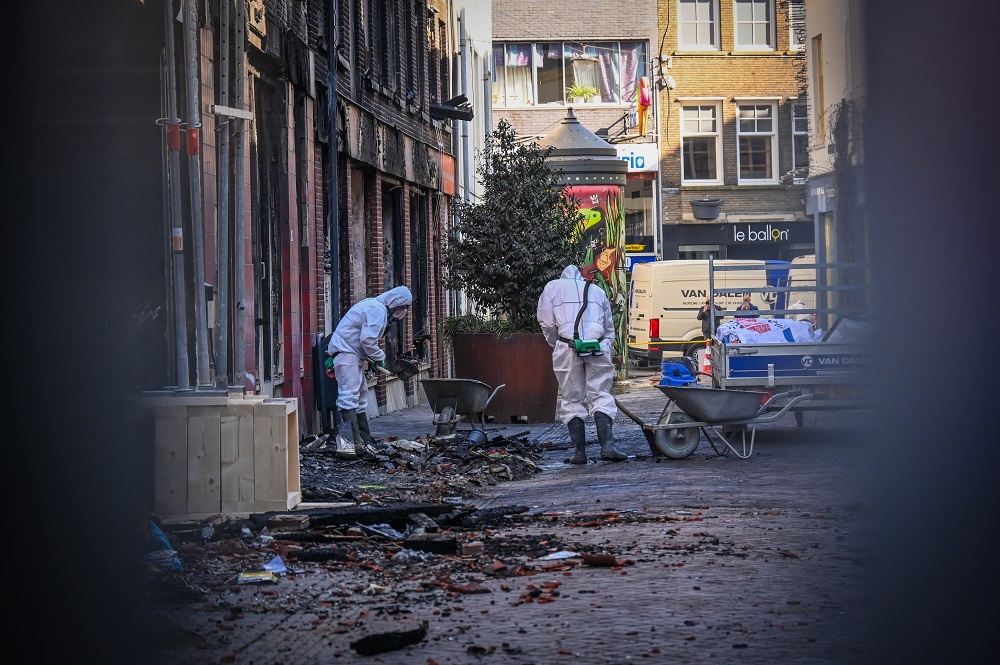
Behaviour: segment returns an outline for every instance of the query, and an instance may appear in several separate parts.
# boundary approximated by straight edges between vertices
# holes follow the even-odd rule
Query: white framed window
[[[775,32],[774,19],[774,0],[734,0],[734,49],[739,50],[774,50],[775,46],[774,37]]]
[[[808,114],[807,105],[801,102],[797,102],[791,105],[792,125],[792,138],[794,179],[805,178],[808,174],[809,161],[808,148]]]
[[[805,0],[789,0],[789,50],[801,50],[805,49],[806,34],[805,11]]]
[[[681,109],[682,161],[682,185],[701,185],[722,184],[720,108],[718,103],[707,101],[683,102]]]
[[[718,0],[678,0],[677,16],[678,24],[678,48],[682,50],[716,50],[720,49],[719,36],[718,13]]]
[[[576,104],[630,105],[636,101],[639,79],[649,75],[648,43],[644,41],[617,41],[571,42],[554,41],[550,42],[498,42],[493,44],[492,101],[494,106],[501,107]],[[576,83],[590,88],[586,95],[571,91]],[[573,100],[576,96],[583,97],[582,101]]]
[[[738,173],[738,184],[776,184],[778,180],[777,165],[776,103],[763,101],[760,102],[740,102],[737,107]]]

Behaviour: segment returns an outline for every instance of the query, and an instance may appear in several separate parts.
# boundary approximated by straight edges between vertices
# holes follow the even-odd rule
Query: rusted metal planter
[[[460,378],[475,379],[491,386],[507,385],[490,402],[483,415],[492,417],[497,424],[521,423],[547,423],[555,421],[558,386],[552,367],[551,349],[541,333],[520,333],[497,336],[490,333],[458,333],[452,340],[455,362],[455,375]]]

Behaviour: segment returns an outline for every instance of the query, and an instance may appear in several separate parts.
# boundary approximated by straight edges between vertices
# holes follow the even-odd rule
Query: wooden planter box
[[[455,335],[452,341],[454,353],[456,378],[477,379],[495,388],[501,384],[506,384],[490,402],[484,414],[501,424],[521,422],[534,423],[550,423],[555,421],[558,386],[552,367],[551,348],[541,333],[506,334],[499,337],[489,333],[464,333]]]
[[[280,511],[291,509],[301,502],[297,403],[296,399],[228,396],[182,396],[145,397],[143,402],[152,408],[155,421],[154,457],[154,511],[163,515],[199,515]]]

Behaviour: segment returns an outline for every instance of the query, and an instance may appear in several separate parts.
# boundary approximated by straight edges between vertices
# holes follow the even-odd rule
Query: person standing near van
[[[711,300],[707,299],[701,308],[699,308],[697,315],[697,319],[701,321],[702,330],[703,336],[706,340],[711,338],[714,331],[712,327],[712,312],[713,304]],[[716,314],[715,321],[716,327],[722,323],[722,317]],[[714,305],[716,312],[719,310],[718,306]]]
[[[737,306],[737,311],[741,312],[738,316],[741,318],[756,318],[760,315],[756,313],[760,309],[751,302],[751,293],[744,293],[742,302],[738,308]]]
[[[557,416],[568,428],[575,451],[570,464],[587,464],[585,418],[589,415],[594,416],[600,447],[601,460],[626,461],[627,456],[615,448],[612,427],[618,409],[611,393],[614,376],[612,357],[615,329],[610,303],[603,289],[584,277],[577,265],[569,265],[562,272],[560,277],[547,283],[539,299],[537,317],[546,340],[552,348],[553,369],[562,394]]]

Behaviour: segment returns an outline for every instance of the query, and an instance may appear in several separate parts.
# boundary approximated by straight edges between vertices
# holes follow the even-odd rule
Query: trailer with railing
[[[738,290],[754,293],[764,290],[786,292],[786,297],[775,302],[792,303],[800,300],[807,304],[755,311],[755,319],[740,318],[743,312],[732,310],[713,311],[713,334],[711,342],[711,380],[713,388],[758,391],[765,402],[772,394],[794,391],[813,397],[800,400],[792,408],[798,424],[802,425],[804,411],[835,409],[852,410],[870,408],[869,386],[874,357],[870,340],[870,323],[864,265],[859,264],[810,262],[801,258],[796,260],[786,285],[748,286]],[[712,294],[733,292],[733,284],[741,282],[730,274],[723,281],[725,288],[716,288],[717,274],[763,269],[753,265],[723,265],[709,259],[709,287]],[[793,318],[811,317],[813,333],[806,342],[787,334]],[[714,320],[733,317],[731,322],[716,328]],[[781,341],[754,341],[766,333]],[[784,332],[784,337],[772,334],[777,330]],[[746,278],[747,285],[759,281]],[[740,336],[739,330],[750,331]]]

